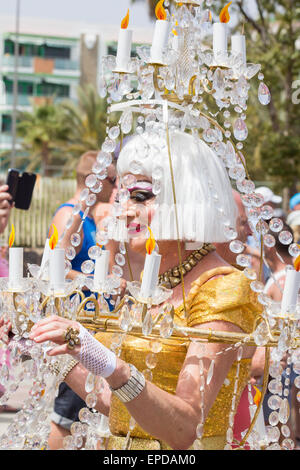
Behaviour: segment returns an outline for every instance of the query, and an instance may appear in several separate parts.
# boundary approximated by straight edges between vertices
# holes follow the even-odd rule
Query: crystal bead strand
[[[158,359],[157,358],[157,354],[162,351],[162,346],[161,341],[157,340],[150,340],[150,344],[149,344],[151,352],[146,356],[145,360],[147,368],[142,372],[145,377],[146,380],[151,381],[152,381],[153,377],[152,370],[156,367]],[[126,437],[126,441],[125,445],[124,450],[126,449],[127,443],[130,438],[131,433],[134,429],[136,425],[136,423],[135,419],[131,416],[129,422],[129,429]]]
[[[290,408],[289,404],[288,397],[291,391],[290,383],[291,367],[291,353],[289,349],[289,354],[287,358],[287,366],[285,371],[286,377],[284,381],[283,390],[283,396],[279,410],[278,416],[281,424],[281,433],[286,438],[282,441],[281,445],[284,450],[293,450],[295,445],[294,441],[290,437],[290,430],[287,424],[289,420],[290,414]]]
[[[203,450],[203,445],[202,440],[204,429],[204,424],[205,420],[204,415],[204,401],[205,383],[204,368],[204,364],[203,360],[204,356],[205,346],[199,344],[200,350],[197,356],[199,360],[199,381],[200,403],[200,419],[198,424],[196,428],[196,439],[193,444],[194,450]]]
[[[205,419],[204,412],[204,403],[205,383],[204,368],[203,359],[199,358],[199,379],[200,383],[199,387],[200,395],[200,419],[196,429],[196,434],[197,438],[195,442],[194,443],[194,449],[197,450],[201,450],[203,449],[202,438],[203,438],[204,426]]]
[[[269,424],[266,428],[267,436],[269,443],[267,450],[280,450],[281,448],[278,442],[280,438],[280,431],[277,426],[279,422],[278,411],[280,407],[282,400],[280,396],[282,392],[282,368],[280,364],[280,358],[275,355],[275,349],[271,357],[271,364],[269,370],[269,374],[272,378],[269,382],[268,389],[271,395],[268,399],[268,406],[272,411],[269,416],[268,419]]]
[[[229,416],[229,425],[226,433],[226,437],[227,443],[224,448],[224,450],[232,450],[233,440],[234,437],[233,434],[234,419],[236,411],[237,403],[236,401],[239,382],[239,378],[240,366],[241,361],[243,352],[243,346],[239,346],[237,353],[237,360],[236,371],[234,379],[234,383],[233,394],[231,405],[231,410]]]
[[[88,393],[86,397],[86,403],[89,408],[93,408],[96,406],[98,395],[102,393],[104,388],[104,381],[101,377],[97,377],[91,373],[89,373],[86,380],[85,387],[86,392]],[[87,408],[82,408],[79,413],[80,424],[86,424],[86,432],[89,433],[89,428],[91,428],[96,419],[101,419],[101,414],[94,410],[93,417]],[[120,356],[121,352],[122,343],[125,337],[124,333],[120,333],[118,334],[114,334],[112,338],[111,349],[118,356]],[[102,438],[98,435],[98,447],[102,448]],[[96,424],[100,425],[100,421]],[[95,434],[96,429],[94,432],[94,438]]]
[[[248,396],[249,410],[251,422],[253,420],[254,414],[256,410],[252,393],[252,386],[249,382],[247,386],[248,390]],[[251,448],[252,441],[251,437],[251,433],[248,439],[248,444],[251,450]]]

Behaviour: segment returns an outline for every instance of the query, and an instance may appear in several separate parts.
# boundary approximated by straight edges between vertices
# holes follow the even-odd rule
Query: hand
[[[3,343],[8,344],[10,340],[9,336],[8,338],[8,333],[10,332],[12,327],[11,323],[9,319],[6,319],[2,316],[0,319],[0,341],[5,342]]]
[[[121,281],[118,290],[120,289],[120,292],[118,294],[112,295],[111,294],[111,299],[115,301],[120,297],[122,298],[125,294],[125,293],[127,286],[127,281],[125,279],[121,278],[120,281]]]
[[[284,371],[285,368],[286,370],[287,364],[287,358],[288,356],[286,352],[281,359],[280,362],[280,364]]]
[[[77,346],[72,350],[68,348],[68,345],[65,341],[65,334],[68,327],[79,330],[80,324],[74,321],[68,320],[57,315],[53,315],[46,318],[42,320],[33,326],[30,333],[29,338],[37,343],[42,343],[47,341],[51,341],[59,346],[52,348],[47,354],[50,356],[54,356],[62,354],[66,354],[77,355],[80,350],[80,345]]]
[[[12,206],[10,203],[11,199],[12,201],[12,196],[7,192],[9,188],[7,185],[2,185],[4,186],[0,186],[0,233],[2,233],[5,229],[8,222],[8,220]]]

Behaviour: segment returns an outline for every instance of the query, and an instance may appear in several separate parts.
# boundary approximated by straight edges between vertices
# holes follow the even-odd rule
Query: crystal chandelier
[[[246,441],[252,449],[279,448],[276,423],[286,424],[290,413],[285,393],[281,399],[278,382],[281,376],[280,359],[287,352],[289,374],[292,366],[296,374],[300,373],[299,329],[300,308],[298,303],[299,275],[297,264],[286,272],[291,288],[285,291],[285,307],[269,298],[264,292],[264,285],[251,266],[251,256],[244,254],[244,244],[238,240],[235,228],[230,226],[220,212],[220,221],[237,263],[251,283],[251,288],[258,296],[263,312],[251,335],[182,327],[174,321],[174,307],[171,302],[172,290],[156,283],[151,291],[141,282],[133,280],[127,282],[127,293],[116,301],[114,310],[110,313],[106,300],[119,294],[124,265],[128,261],[126,228],[122,224],[123,207],[130,197],[129,189],[136,183],[134,175],[140,173],[139,161],[132,162],[131,173],[120,179],[117,199],[96,238],[97,244],[89,250],[89,259],[82,264],[82,274],[73,281],[65,280],[80,241],[82,225],[95,201],[118,143],[122,149],[124,137],[134,132],[142,137],[148,132],[164,136],[172,174],[172,158],[169,142],[169,130],[178,129],[201,138],[213,149],[225,166],[247,209],[249,222],[258,234],[261,245],[261,267],[264,260],[264,246],[274,246],[274,237],[268,233],[270,229],[279,233],[280,242],[289,246],[289,253],[295,259],[300,253],[299,245],[292,243],[292,235],[283,229],[283,221],[273,216],[273,210],[255,190],[255,186],[249,175],[243,148],[248,135],[246,115],[251,79],[258,78],[258,101],[263,105],[269,105],[271,97],[259,64],[247,63],[244,34],[233,34],[229,51],[228,5],[221,11],[220,21],[213,24],[210,10],[203,7],[203,1],[189,0],[177,1],[169,11],[161,0],[156,7],[157,18],[152,45],[137,47],[138,58],[130,58],[132,32],[128,30],[129,16],[125,17],[121,25],[117,56],[103,56],[99,93],[108,102],[107,133],[92,172],[86,179],[86,185],[65,230],[72,226],[73,217],[79,213],[84,202],[86,206],[81,226],[70,238],[70,246],[65,251],[58,247],[66,232],[59,238],[54,229],[45,246],[47,253],[41,266],[28,265],[28,278],[16,277],[16,270],[21,261],[21,252],[10,244],[10,278],[0,280],[0,313],[10,318],[15,336],[8,346],[14,373],[5,364],[0,372],[0,382],[5,388],[0,404],[4,404],[25,378],[31,381],[29,398],[4,435],[0,436],[0,449],[39,449],[46,447],[49,430],[49,412],[58,389],[59,379],[50,372],[54,359],[45,355],[52,345],[37,345],[28,339],[31,326],[47,315],[56,314],[79,321],[92,331],[98,330],[116,332],[110,348],[119,353],[126,333],[151,339],[151,350],[147,361],[146,376],[150,380],[156,364],[155,354],[160,351],[160,339],[178,338],[227,343],[224,353],[236,348],[240,361],[243,345],[265,346],[267,350],[262,395],[270,387],[272,411],[265,441],[260,442],[255,425],[263,401],[257,406],[251,401],[252,424],[239,444],[241,448]],[[71,428],[72,435],[65,439],[64,449],[77,449],[86,437],[85,449],[96,449],[110,431],[103,424],[103,417],[94,409],[103,381],[89,373],[86,381],[87,405],[79,414],[80,421]],[[106,275],[107,255],[103,249],[111,239],[118,240],[120,247],[110,274]],[[152,176],[156,194],[161,191],[162,175],[158,167],[154,168]],[[207,383],[213,377],[215,357],[211,357]],[[231,448],[232,422],[227,429],[227,448]],[[149,272],[145,263],[143,279],[153,280],[153,272]],[[20,354],[31,357],[20,370]],[[283,443],[286,448],[293,448],[287,432]],[[118,124],[110,125],[111,113],[118,116]],[[87,288],[93,293],[87,299],[84,295],[83,288]],[[151,306],[160,306],[155,317],[151,313]],[[156,251],[152,247],[147,256],[153,257]],[[299,375],[294,383],[300,388]],[[272,379],[268,386],[269,373]]]

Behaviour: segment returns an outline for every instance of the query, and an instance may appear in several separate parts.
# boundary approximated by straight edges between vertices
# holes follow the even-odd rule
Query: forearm
[[[85,401],[87,394],[85,388],[85,384],[88,372],[82,364],[78,363],[69,373],[65,379],[65,383],[79,396]],[[111,392],[107,383],[105,380],[103,380],[104,388],[102,392],[97,394],[97,404],[95,408],[101,413],[108,416],[110,405],[111,396]]]
[[[75,280],[81,273],[82,275],[82,273],[73,269],[72,269],[68,272],[67,277],[67,279]]]
[[[4,231],[8,223],[9,214],[1,215],[1,209],[0,211],[0,233],[1,235]]]
[[[126,404],[126,407],[131,415],[144,430],[151,435],[165,442],[173,449],[186,449],[190,447],[196,438],[196,427],[200,420],[200,407],[197,409],[177,395],[170,394],[151,383],[146,381],[146,385],[144,389],[138,397]],[[109,385],[114,389],[119,388],[127,382],[130,376],[129,365],[118,358],[116,368],[114,373],[106,379]]]
[[[190,447],[195,439],[197,425],[200,421],[200,404],[201,400],[196,399],[191,402],[187,394],[187,399],[183,399],[180,395],[173,395],[166,392],[151,383],[146,382],[145,387],[138,397],[126,404],[129,412],[143,429],[152,435],[168,443],[169,446],[175,449],[184,449]],[[117,389],[121,387],[129,381],[131,373],[129,364],[116,357],[115,354],[100,343],[88,333],[84,328],[80,327],[80,339],[81,343],[80,348],[76,347],[71,354],[84,365],[84,367],[93,373],[100,376],[105,377],[107,384],[113,389]],[[78,386],[82,382],[84,389],[85,378],[86,374],[77,377],[71,387]]]

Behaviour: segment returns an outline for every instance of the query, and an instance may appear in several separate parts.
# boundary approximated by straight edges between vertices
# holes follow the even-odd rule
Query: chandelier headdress
[[[57,314],[79,321],[89,328],[114,333],[111,349],[119,353],[126,334],[150,340],[152,352],[147,363],[146,376],[150,378],[161,343],[177,339],[228,343],[224,353],[235,348],[240,362],[243,345],[265,346],[267,351],[262,395],[266,392],[271,346],[273,360],[278,362],[287,351],[295,372],[300,374],[299,329],[300,307],[297,296],[300,281],[299,262],[300,249],[287,231],[282,231],[282,221],[273,215],[272,208],[264,204],[263,196],[255,193],[255,185],[248,174],[244,144],[248,136],[246,117],[250,80],[258,78],[258,100],[263,105],[269,105],[271,97],[259,64],[247,63],[245,36],[237,33],[231,37],[231,48],[228,48],[230,3],[221,11],[220,20],[212,24],[212,12],[202,7],[202,0],[176,0],[170,12],[164,2],[160,0],[156,7],[156,20],[152,45],[137,46],[138,57],[131,58],[132,31],[128,29],[129,11],[121,24],[116,57],[110,55],[103,57],[99,87],[100,96],[108,99],[107,135],[98,153],[96,162],[63,233],[56,234],[57,244],[52,243],[43,266],[28,265],[28,278],[19,273],[23,254],[22,249],[10,247],[10,279],[0,279],[1,313],[12,321],[15,337],[10,346],[13,366],[19,364],[18,353],[22,347],[33,359],[24,373],[33,380],[30,398],[19,419],[21,427],[15,426],[13,440],[10,435],[0,437],[0,447],[41,448],[46,444],[49,427],[38,418],[41,408],[54,399],[60,376],[49,375],[49,363],[54,371],[56,363],[46,355],[47,346],[37,346],[28,339],[30,327],[46,315]],[[176,322],[174,306],[170,302],[173,290],[157,283],[161,258],[158,251],[160,239],[177,240],[179,264],[177,280],[181,276],[183,310],[187,311],[182,270],[190,264],[182,259],[180,240],[200,242],[190,261],[196,262],[212,250],[201,243],[210,241],[212,231],[215,241],[228,241],[231,251],[236,254],[236,263],[250,281],[251,290],[257,294],[262,311],[251,334],[233,333],[187,328]],[[264,260],[264,246],[274,246],[269,230],[280,232],[279,241],[289,246],[289,253],[297,262],[286,272],[291,284],[285,288],[284,310],[280,302],[275,302],[264,293],[264,285],[251,266],[251,258],[244,254],[244,244],[238,240],[235,225],[236,214],[229,185],[229,178],[239,192],[261,247],[261,267]],[[123,215],[132,189],[136,187],[139,175],[146,176],[159,206],[173,207],[172,224],[163,224],[164,218],[152,222],[142,279],[127,282],[127,294],[120,298],[124,263],[130,264],[127,247],[128,231]],[[96,200],[97,193],[118,148],[120,152],[118,163],[120,182],[111,213],[103,222],[96,235],[96,243],[89,251],[89,259],[81,265],[82,274],[73,282],[65,279],[80,243],[82,226]],[[87,446],[97,449],[97,440],[108,431],[99,432],[102,416],[85,408],[79,414],[80,421],[89,427]],[[255,426],[261,403],[251,407],[253,421],[239,446],[247,442],[253,448],[269,446],[271,441],[258,443]],[[94,408],[101,385],[100,379],[89,373],[86,383],[87,407]],[[0,373],[1,380],[6,389],[0,403],[5,403],[14,387],[18,387],[19,375],[15,380],[5,367]],[[85,204],[80,228],[71,235],[69,248],[60,249],[60,242]],[[109,240],[118,240],[119,250],[115,256],[115,263],[108,274]],[[287,414],[286,400],[279,403],[276,419],[286,422]],[[65,444],[65,448],[75,448],[73,436]],[[107,301],[116,295],[117,301],[110,300],[115,310],[110,311]],[[278,379],[279,371],[273,367],[269,374]],[[208,372],[210,381],[213,374],[214,357]],[[88,298],[83,294],[86,288],[92,293]],[[145,243],[149,232],[145,223]],[[207,234],[205,224],[208,219],[210,223]],[[150,312],[153,306],[157,307],[155,315]],[[199,224],[195,223],[195,206]],[[46,379],[50,380],[50,387],[45,386]],[[29,427],[26,415],[31,417]],[[157,243],[153,249],[153,237]]]

